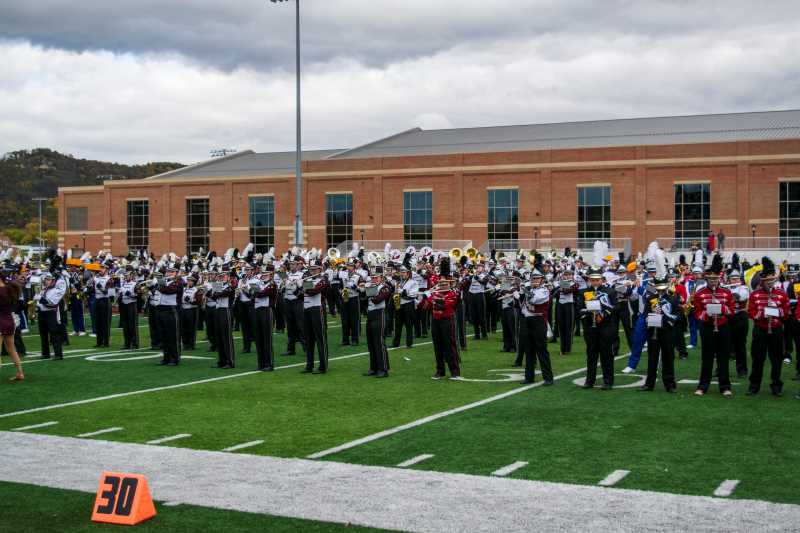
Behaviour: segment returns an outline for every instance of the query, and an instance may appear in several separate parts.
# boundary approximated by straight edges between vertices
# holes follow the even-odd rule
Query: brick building
[[[599,238],[625,241],[635,253],[656,238],[682,245],[723,229],[728,239],[771,237],[785,247],[800,241],[800,110],[422,131],[414,129],[352,149],[304,152],[303,162],[303,219],[307,246],[328,247],[350,239],[384,241],[470,240],[478,246],[490,239],[509,241],[532,239],[580,245]],[[59,243],[64,248],[110,249],[117,255],[142,246],[158,253],[243,247],[250,240],[262,250],[273,244],[282,251],[293,242],[294,194],[294,153],[257,153],[246,151],[141,180],[107,181],[102,186],[59,189]]]

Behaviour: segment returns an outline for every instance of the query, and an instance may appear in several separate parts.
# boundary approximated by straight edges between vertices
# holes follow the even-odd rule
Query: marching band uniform
[[[160,325],[158,319],[158,310],[161,294],[157,289],[157,283],[155,279],[150,279],[148,283],[147,310],[151,349],[158,350],[162,349],[162,335]]]
[[[517,327],[516,323],[517,319],[513,302],[513,294],[515,290],[514,286],[504,290],[502,289],[497,293],[501,306],[501,326],[503,337],[503,351],[513,353],[517,351],[516,333]]]
[[[158,285],[156,289],[160,294],[157,312],[157,320],[162,338],[163,359],[160,364],[172,366],[178,365],[180,361],[180,330],[178,312],[178,307],[183,289],[182,281],[178,278],[165,278]]]
[[[701,396],[707,393],[711,382],[713,369],[715,360],[717,365],[720,392],[727,396],[731,395],[731,386],[729,374],[730,336],[729,321],[734,311],[733,297],[730,290],[719,286],[719,278],[722,268],[721,255],[715,254],[711,269],[706,274],[707,284],[695,293],[693,300],[693,310],[695,318],[700,325],[701,344],[701,370],[699,382],[695,394]]]
[[[277,292],[277,288],[272,279],[266,280],[256,278],[253,291],[255,316],[254,331],[258,363],[258,370],[265,371],[274,371],[273,341],[273,323],[272,310]]]
[[[767,357],[769,357],[771,368],[771,383],[770,387],[772,394],[778,396],[782,395],[781,369],[783,354],[783,325],[790,310],[788,296],[780,289],[773,286],[775,271],[774,263],[766,256],[762,260],[762,268],[760,286],[752,292],[748,301],[748,314],[753,321],[753,330],[751,348],[752,367],[747,395],[753,395],[759,392],[763,376],[763,368]]]
[[[191,286],[186,286],[183,291],[182,300],[180,311],[180,319],[182,347],[188,350],[194,350],[196,347],[196,339],[198,328],[198,315],[199,303],[203,293],[195,286],[196,280],[190,276],[189,282],[192,282]]]
[[[386,283],[381,280],[377,284],[370,282],[367,286],[367,342],[370,359],[370,367],[365,376],[388,377],[389,365],[389,359],[384,337],[384,332],[386,321],[385,309],[392,296],[392,288]],[[376,267],[375,277],[382,276],[382,271],[381,267]],[[374,294],[370,296],[370,289],[375,290]]]
[[[215,299],[210,297],[212,289],[212,281],[207,281],[204,286],[205,294],[209,296],[205,300],[206,337],[209,343],[208,351],[213,352],[217,351],[217,335],[216,324],[217,302]],[[216,280],[216,274],[212,272],[210,278]]]
[[[61,322],[62,318],[59,305],[66,292],[66,282],[62,280],[55,280],[51,274],[44,274],[44,278],[49,279],[47,287],[43,288],[41,292],[35,296],[38,318],[38,323],[41,346],[42,359],[50,359],[50,345],[52,342],[54,358],[59,360],[63,358],[62,343],[63,345]]]
[[[360,327],[360,302],[358,290],[362,279],[360,274],[356,272],[354,263],[347,264],[347,269],[339,273],[339,278],[342,289],[341,305],[342,313],[341,327],[342,333],[341,346],[356,345],[359,343]],[[347,294],[347,299],[345,302],[345,294]]]
[[[542,280],[542,274],[534,270],[530,280],[524,284],[524,294],[518,291],[514,293],[515,301],[521,311],[520,342],[525,358],[525,378],[523,383],[533,383],[535,379],[535,370],[537,357],[540,364],[545,385],[552,385],[554,381],[549,355],[547,351],[547,332],[548,316],[551,303],[550,289],[540,284],[534,285],[534,279]]]
[[[644,317],[648,321],[650,315],[657,315],[661,317],[656,319],[658,326],[652,326],[647,321],[648,342],[647,346],[648,360],[648,367],[646,380],[640,391],[653,391],[657,376],[659,358],[661,362],[662,381],[667,392],[674,393],[677,389],[674,367],[674,333],[673,329],[679,317],[680,307],[676,296],[668,293],[668,284],[666,280],[655,280],[656,296],[647,298],[645,302]]]
[[[84,310],[83,306],[84,296],[81,278],[81,273],[74,271],[70,273],[71,288],[69,299],[69,305],[74,334],[78,336],[83,336],[86,334],[85,327]]]
[[[572,348],[573,334],[576,309],[576,305],[575,298],[579,290],[579,286],[577,280],[564,277],[559,282],[559,286],[554,290],[557,303],[555,307],[560,343],[560,351],[562,355],[570,354]],[[564,286],[561,285],[561,281],[565,282]]]
[[[583,388],[593,388],[596,380],[597,364],[599,359],[603,375],[602,390],[608,390],[613,387],[614,377],[613,345],[615,332],[615,323],[613,319],[613,314],[617,304],[615,291],[606,286],[600,285],[594,285],[580,290],[577,294],[579,312],[583,322],[583,334],[586,346],[587,356],[587,375]],[[598,270],[589,274],[590,279],[602,282],[602,275]],[[589,310],[591,300],[598,302],[598,309]]]
[[[237,302],[239,322],[242,333],[243,348],[241,353],[245,354],[250,353],[254,335],[254,303],[248,291],[248,283],[251,278],[249,274],[245,274],[242,278],[239,284],[242,288],[237,297]]]
[[[456,335],[456,330],[454,317],[459,299],[458,291],[450,289],[434,291],[430,300],[433,318],[432,323],[432,337],[436,361],[436,373],[432,379],[441,379],[445,377],[445,364],[450,372],[451,379],[460,378],[460,357]],[[447,274],[443,274],[443,278],[449,276],[449,268]]]
[[[326,294],[327,308],[331,316],[335,316],[342,310],[341,297],[342,282],[339,276],[339,272],[329,264],[327,269],[323,272],[329,283],[329,288]]]
[[[119,310],[123,333],[124,343],[124,349],[139,349],[138,321],[137,302],[136,288],[137,284],[130,272],[127,277],[127,280],[121,284],[120,291]]]
[[[287,336],[287,349],[284,355],[294,355],[296,343],[303,345],[307,342],[304,326],[305,322],[304,315],[302,288],[302,282],[303,274],[302,269],[298,268],[287,275],[283,288],[283,295]],[[301,257],[294,257],[295,263],[302,261]]]
[[[395,333],[393,341],[393,347],[399,347],[403,329],[406,328],[406,344],[407,348],[412,348],[414,339],[413,320],[416,303],[416,299],[418,292],[418,285],[410,275],[408,278],[398,281],[395,291],[400,294],[400,308],[395,310]],[[405,273],[409,273],[406,267],[400,267],[401,276]]]
[[[484,293],[489,280],[487,274],[482,272],[477,272],[467,278],[468,307],[472,324],[474,329],[474,340],[486,339],[487,335],[485,311],[485,300]]]
[[[327,288],[327,281],[321,276],[316,281],[312,280],[313,286],[307,289],[303,287],[303,298],[302,302],[304,315],[304,329],[306,336],[305,348],[306,356],[306,367],[304,373],[326,374],[328,366],[327,320],[322,300],[322,296]],[[318,351],[319,364],[316,371],[314,370],[315,346]],[[310,269],[322,267],[315,265],[310,265]]]
[[[414,334],[415,338],[426,338],[428,334],[428,305],[424,302],[427,298],[426,292],[431,285],[429,282],[430,274],[425,268],[424,264],[419,264],[417,270],[411,275],[418,286],[418,292],[415,304],[414,313]]]
[[[740,275],[738,271],[733,271],[729,276],[729,281],[735,282],[731,289],[734,306],[734,311],[729,320],[730,324],[732,352],[736,363],[737,377],[742,378],[746,378],[748,373],[747,354],[746,345],[749,329],[749,317],[747,313],[747,308],[750,292],[747,286],[738,282]]]
[[[110,337],[111,301],[111,287],[114,281],[108,276],[107,271],[94,276],[94,287],[95,313],[93,319],[96,323],[96,343],[95,347],[109,347]]]
[[[212,287],[209,298],[216,302],[216,309],[214,313],[214,331],[218,357],[217,368],[230,369],[235,368],[235,350],[232,331],[232,319],[231,306],[235,293],[235,283],[232,280],[228,281],[217,281]],[[227,275],[226,271],[223,275]]]

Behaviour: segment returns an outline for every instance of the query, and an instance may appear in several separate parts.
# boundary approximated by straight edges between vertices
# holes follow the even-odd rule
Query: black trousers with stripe
[[[293,300],[284,300],[285,317],[287,333],[287,351],[290,355],[295,353],[295,346],[297,342],[304,344],[308,341],[306,332],[304,315],[303,302],[303,298],[298,298]]]
[[[715,333],[713,324],[703,322],[700,326],[701,344],[701,371],[698,388],[704,392],[708,391],[712,378],[713,368],[716,360],[718,372],[718,380],[720,392],[732,389],[729,374],[729,361],[731,346],[730,328],[727,323],[718,327]]]
[[[549,354],[547,348],[547,322],[544,316],[531,316],[529,317],[521,316],[520,335],[519,341],[522,347],[522,351],[525,356],[525,380],[532,383],[535,379],[535,370],[537,358],[541,367],[542,376],[545,381],[549,382],[554,380]]]
[[[242,334],[243,348],[245,352],[249,352],[253,341],[254,317],[254,302],[252,301],[244,302],[240,300],[238,303],[238,312],[239,322]]]
[[[388,372],[389,368],[389,363],[388,352],[385,343],[384,335],[386,322],[385,310],[383,308],[371,310],[367,312],[367,342],[370,359],[370,372]]]
[[[127,304],[121,303],[119,304],[120,321],[122,326],[125,349],[135,348],[139,349],[138,321],[137,305],[135,301]]]
[[[162,345],[162,337],[159,325],[157,306],[156,306],[148,302],[148,322],[150,334],[150,345],[152,349],[160,349]]]
[[[318,352],[319,365],[317,369],[321,372],[326,372],[328,368],[327,329],[326,319],[321,306],[317,306],[304,309],[304,328],[306,335],[305,349],[306,355],[306,370],[313,370],[315,358],[315,348]]]
[[[254,326],[253,333],[257,352],[258,368],[260,370],[274,367],[273,339],[273,315],[272,310],[269,306],[254,308]]]
[[[559,303],[555,306],[556,312],[556,323],[558,327],[558,335],[560,342],[560,349],[561,353],[567,354],[571,352],[573,339],[575,316],[575,304],[571,302]]]
[[[771,333],[766,329],[754,327],[751,342],[751,353],[752,361],[749,390],[756,392],[760,390],[765,362],[768,357],[771,365],[771,381],[770,388],[772,392],[777,393],[782,392],[783,384],[781,379],[783,352],[783,327],[772,328]]]
[[[110,299],[106,298],[95,299],[96,339],[96,345],[105,346],[109,345],[110,337],[110,328],[111,310]]]
[[[157,309],[157,319],[160,331],[162,335],[162,346],[164,357],[164,361],[168,363],[180,363],[179,332],[179,322],[176,306],[171,306],[159,305]]]
[[[516,352],[516,314],[513,306],[509,306],[502,309],[501,320],[503,339],[503,350],[507,352]]]
[[[393,347],[398,347],[400,344],[403,328],[406,328],[406,346],[409,348],[413,346],[414,333],[413,332],[413,323],[415,303],[413,301],[408,303],[402,304],[399,310],[395,309],[395,328],[393,342]]]
[[[342,344],[358,344],[360,333],[360,303],[357,291],[353,290],[347,302],[342,301],[341,306],[341,318],[342,340]]]
[[[432,320],[431,330],[436,362],[436,374],[440,376],[445,376],[445,365],[449,368],[451,377],[455,377],[460,376],[460,356],[456,336],[456,331],[455,320],[452,318],[440,318]]]
[[[50,358],[50,345],[52,344],[55,359],[59,359],[63,358],[63,353],[62,346],[63,342],[62,335],[62,327],[59,320],[59,312],[55,309],[47,311],[38,310],[38,321],[39,333],[41,344],[41,353],[43,358]]]
[[[215,325],[217,306],[210,307],[206,306],[205,312],[206,328],[206,336],[209,342],[209,351],[212,352],[217,351],[217,339]]]
[[[470,319],[473,325],[475,338],[487,337],[484,294],[483,292],[479,293],[468,293],[468,306],[470,313]]]
[[[180,313],[181,336],[183,348],[184,347],[189,350],[194,350],[196,346],[196,341],[198,321],[198,307],[188,308],[181,308]]]

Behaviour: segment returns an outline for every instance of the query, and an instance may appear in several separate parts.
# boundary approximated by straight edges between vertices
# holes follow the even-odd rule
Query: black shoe
[[[522,367],[522,364],[518,363],[515,363],[510,366],[517,368]]]
[[[270,372],[274,371],[274,367],[270,366],[266,367],[259,369],[264,372]]]
[[[392,344],[391,347],[393,348],[397,348],[401,345],[397,344]]]
[[[170,362],[166,364],[168,365],[166,366],[178,366],[178,363],[176,362]]]
[[[784,396],[782,390],[772,390],[771,392],[773,396],[780,397]]]
[[[233,365],[227,364],[219,368],[226,369],[233,369],[234,367]]]
[[[362,375],[366,377],[374,376],[378,373],[375,371],[369,371],[369,372],[362,374]]]
[[[737,378],[739,379],[743,379],[747,378],[748,375],[747,372],[742,372],[737,374]],[[797,380],[800,380],[800,374],[793,379]]]
[[[351,346],[358,346],[359,344],[360,343],[356,340],[354,341],[352,341]]]
[[[753,396],[758,394],[758,391],[752,389],[748,389],[748,390],[746,393],[747,396]]]
[[[51,357],[49,355],[45,356],[43,355],[39,358],[42,359],[50,359]]]
[[[437,373],[431,377],[431,379],[436,380],[441,380],[445,378],[445,376]]]
[[[603,383],[605,384],[601,385],[600,390],[612,390],[612,385]]]
[[[379,372],[374,376],[377,378],[388,378],[389,376],[388,372]]]
[[[520,381],[520,384],[533,384],[534,382],[535,381],[531,380],[524,379]]]
[[[543,384],[543,386],[552,386],[554,385],[554,381],[552,380],[545,380]]]
[[[646,386],[648,385],[642,385],[638,390],[642,392],[652,392],[654,389],[654,387]]]
[[[167,365],[168,361],[164,360],[162,360],[157,363],[156,362],[156,366],[163,366]]]
[[[679,357],[679,359],[684,360],[688,359],[688,355],[686,354],[681,354]]]
[[[666,392],[672,394],[677,393],[677,388],[675,387],[668,387],[667,389],[666,387]]]
[[[583,389],[591,389],[594,387],[594,383],[587,383],[589,382],[585,383],[580,387]]]
[[[56,356],[55,355],[54,360],[62,360],[65,358],[62,356]]]
[[[316,370],[312,371],[312,374],[318,375],[322,374],[326,374],[327,371],[325,370]]]
[[[101,348],[104,346],[100,344],[95,344],[97,345],[92,346],[92,348]]]
[[[124,345],[123,350],[131,350],[131,347],[129,346],[125,346]]]
[[[251,350],[249,349],[244,349],[239,353],[244,354],[250,354],[251,352]]]
[[[280,356],[292,356],[297,354],[293,351],[288,351],[280,354],[282,355]]]
[[[217,350],[216,346],[210,346],[208,350],[210,352],[216,352]]]
[[[350,346],[350,342],[342,342],[338,345],[341,346]]]
[[[310,374],[314,371],[312,369],[308,369],[306,368],[299,373],[304,374]]]
[[[218,363],[213,365],[212,364],[211,368],[224,368],[225,366],[225,365]],[[168,364],[165,362],[163,362],[159,364]]]
[[[103,346],[104,348],[108,348],[111,346],[108,344],[104,344]]]

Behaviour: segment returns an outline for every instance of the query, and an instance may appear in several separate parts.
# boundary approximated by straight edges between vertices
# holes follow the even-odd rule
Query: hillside
[[[54,198],[47,205],[44,215],[44,229],[57,229],[57,207],[55,203],[58,187],[97,185],[109,179],[139,179],[185,166],[178,163],[158,162],[139,165],[128,165],[84,159],[80,159],[45,148],[38,148],[33,150],[23,150],[6,153],[0,160],[0,230],[0,234],[5,233],[15,241],[27,240],[20,236],[20,230],[25,230],[26,226],[38,221],[38,205],[32,199],[38,197]]]

